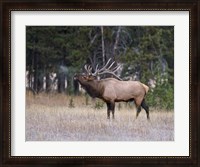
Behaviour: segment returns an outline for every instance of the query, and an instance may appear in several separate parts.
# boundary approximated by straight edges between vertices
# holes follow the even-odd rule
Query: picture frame
[[[190,166],[195,167],[199,166],[200,160],[200,155],[198,151],[200,148],[199,130],[200,126],[198,117],[199,113],[199,106],[200,100],[199,93],[200,89],[199,84],[199,73],[200,69],[199,64],[200,32],[199,34],[200,22],[200,1],[198,0],[187,1],[182,2],[178,0],[167,0],[167,2],[162,2],[161,0],[155,1],[155,0],[146,2],[145,0],[139,2],[134,0],[118,1],[114,1],[112,0],[108,2],[82,1],[61,1],[58,3],[57,1],[49,0],[41,2],[39,0],[25,1],[16,0],[16,1],[1,2],[1,18],[2,22],[1,31],[1,59],[0,63],[2,71],[1,74],[1,83],[0,87],[1,91],[1,111],[0,138],[1,160],[0,162],[2,166],[14,166],[18,165],[21,166],[148,166],[162,166],[164,165],[173,167],[174,166]],[[124,11],[128,10],[145,11],[189,11],[190,15],[190,63],[191,61],[190,71],[189,97],[190,105],[190,156],[185,157],[179,156],[102,156],[28,156],[11,156],[11,140],[12,136],[11,121],[12,114],[11,116],[12,103],[11,98],[12,94],[11,89],[12,82],[11,77],[11,61],[12,57],[11,52],[12,52],[11,43],[11,11],[58,11],[63,11],[67,10],[74,11],[89,11],[93,10],[102,11],[117,11],[115,10]]]

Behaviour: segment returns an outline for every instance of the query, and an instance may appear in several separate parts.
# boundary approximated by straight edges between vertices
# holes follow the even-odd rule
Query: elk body
[[[113,78],[109,78],[98,80],[96,78],[95,73],[91,74],[91,69],[87,68],[86,67],[87,74],[75,74],[74,79],[78,81],[90,96],[94,98],[96,97],[102,99],[107,105],[107,117],[109,120],[110,116],[110,112],[112,112],[112,116],[114,119],[115,106],[115,102],[120,102],[124,101],[125,102],[134,101],[136,105],[137,109],[137,113],[136,117],[138,117],[142,106],[145,110],[147,115],[147,119],[149,119],[149,109],[145,102],[145,96],[147,93],[149,88],[145,85],[142,83],[138,81],[124,81],[117,79]],[[108,72],[108,71],[105,67],[103,70]],[[109,71],[109,73],[113,73],[111,72]]]

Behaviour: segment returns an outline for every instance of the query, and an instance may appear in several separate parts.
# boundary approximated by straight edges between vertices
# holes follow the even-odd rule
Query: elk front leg
[[[107,119],[110,119],[110,113],[111,107],[111,103],[107,102],[106,105],[107,103]]]
[[[141,112],[141,106],[138,106],[137,108],[136,119],[138,117],[140,112]]]
[[[112,113],[112,118],[114,119],[115,105],[115,103],[113,102],[107,102],[107,118],[110,119],[110,110]]]

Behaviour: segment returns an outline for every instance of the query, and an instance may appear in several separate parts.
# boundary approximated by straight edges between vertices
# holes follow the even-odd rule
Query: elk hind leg
[[[141,112],[141,106],[138,106],[137,108],[136,119],[138,117],[140,112]]]
[[[143,100],[141,104],[141,105],[144,109],[146,112],[148,121],[150,119],[149,114],[149,108],[146,103],[144,99]]]
[[[136,119],[138,117],[140,112],[141,112],[141,99],[135,99],[136,109],[137,107]]]

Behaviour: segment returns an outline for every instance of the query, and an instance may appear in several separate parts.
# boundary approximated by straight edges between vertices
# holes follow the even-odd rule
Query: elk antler
[[[92,67],[88,65],[85,65],[84,67],[87,73],[90,74],[92,73]]]
[[[104,66],[100,69],[98,67],[98,63],[95,68],[95,72],[93,74],[92,71],[92,67],[89,65],[85,65],[84,67],[88,75],[91,75],[96,76],[106,74],[110,74],[117,78],[117,79],[122,80],[122,79],[118,77],[118,76],[114,73],[118,71],[121,66],[122,65],[118,65],[113,68],[112,68],[115,63],[115,61],[113,61],[109,66],[110,61],[111,63],[111,57]]]
[[[92,73],[92,75],[97,76],[97,75],[110,74],[117,78],[117,79],[122,80],[122,79],[118,77],[118,76],[114,73],[118,71],[121,66],[122,65],[118,65],[113,68],[112,68],[115,63],[115,61],[113,61],[109,66],[109,64],[111,60],[111,57],[104,66],[100,69],[98,69],[98,63],[95,69],[95,71],[96,72]]]

